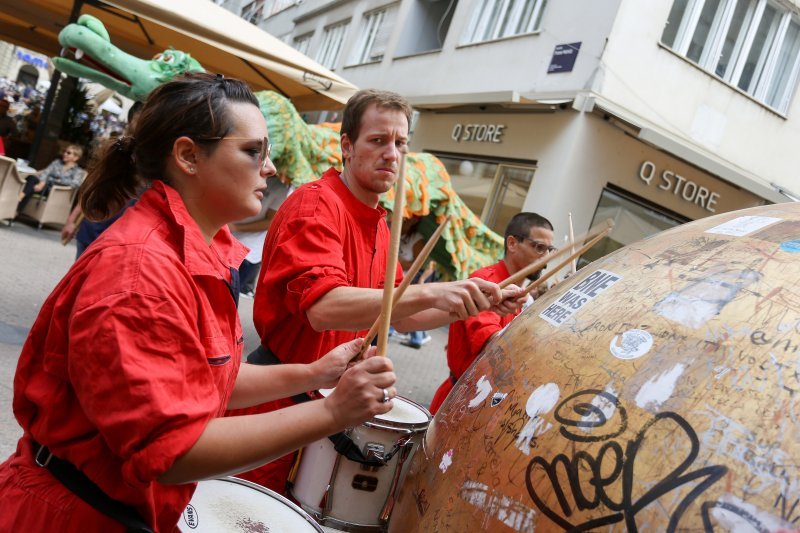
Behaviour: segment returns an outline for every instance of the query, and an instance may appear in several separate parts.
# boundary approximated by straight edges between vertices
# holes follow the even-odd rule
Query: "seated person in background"
[[[553,226],[547,219],[535,213],[523,212],[517,214],[510,220],[505,232],[505,257],[496,264],[477,270],[470,275],[470,279],[482,279],[499,283],[534,262],[553,252]],[[505,316],[483,311],[477,315],[450,324],[447,348],[447,358],[450,375],[440,386],[434,396],[429,410],[432,414],[436,413],[457,381],[483,350],[487,343],[491,340],[522,311],[518,310]],[[528,276],[530,280],[539,279],[541,270]]]
[[[20,195],[17,211],[21,213],[34,193],[39,192],[46,196],[51,186],[56,185],[69,186],[75,188],[79,187],[85,175],[85,171],[77,164],[83,154],[83,149],[76,145],[69,145],[62,154],[61,160],[55,159],[44,169],[40,171],[35,175],[31,175],[26,178],[26,182]]]

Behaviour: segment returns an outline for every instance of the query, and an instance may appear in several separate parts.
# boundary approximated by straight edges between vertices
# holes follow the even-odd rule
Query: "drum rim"
[[[381,415],[378,415],[363,423],[365,426],[378,429],[410,429],[416,432],[425,430],[430,424],[433,417],[430,412],[426,408],[414,401],[405,397],[397,395],[391,401],[398,400],[403,401],[419,409],[428,419],[423,422],[408,422],[396,421],[378,417]]]
[[[325,533],[317,521],[304,509],[279,493],[250,481],[233,476],[224,476],[226,477],[209,479],[203,481],[216,481],[229,482],[251,488],[276,499],[280,502],[285,504],[302,517],[307,522],[319,533]],[[191,505],[191,500],[187,505]]]
[[[429,410],[420,404],[410,399],[403,396],[397,395],[391,401],[398,400],[403,401],[418,409],[427,417],[427,421],[417,422],[407,422],[395,421],[383,418],[378,418],[378,415],[360,424],[374,429],[409,431],[415,433],[426,430],[432,421],[433,417]],[[335,389],[320,389],[316,392],[321,396],[324,397]]]

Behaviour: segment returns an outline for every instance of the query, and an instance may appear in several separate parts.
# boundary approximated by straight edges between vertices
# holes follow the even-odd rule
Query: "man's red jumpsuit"
[[[434,415],[452,389],[455,383],[474,361],[483,349],[489,338],[508,324],[519,314],[519,310],[515,313],[502,316],[492,312],[483,312],[473,317],[450,324],[447,348],[447,361],[451,374],[437,389],[429,409]],[[495,264],[478,270],[471,274],[469,278],[479,278],[498,283],[509,277],[509,273],[504,261],[502,260]]]
[[[385,219],[386,211],[381,207],[371,208],[353,196],[335,169],[331,168],[317,181],[304,185],[287,198],[275,216],[264,246],[262,265],[254,305],[254,322],[263,346],[267,348],[283,363],[312,363],[338,345],[364,335],[367,331],[314,331],[305,314],[319,299],[332,289],[341,287],[383,288],[389,240],[389,230]],[[295,457],[294,453],[240,476],[282,493]],[[234,415],[273,411],[294,403],[290,398],[228,413]],[[398,266],[395,284],[402,280],[402,269]]]
[[[49,447],[53,455],[76,466],[111,498],[133,506],[156,531],[173,532],[196,484],[162,485],[156,480],[192,447],[211,419],[223,414],[241,361],[242,331],[230,288],[231,268],[239,265],[247,250],[231,237],[227,229],[220,230],[209,247],[176,190],[157,182],[83,254],[46,300],[23,348],[14,382],[14,414],[25,432],[14,454],[0,466],[0,531],[123,531],[123,526],[90,507],[34,462],[32,440]]]

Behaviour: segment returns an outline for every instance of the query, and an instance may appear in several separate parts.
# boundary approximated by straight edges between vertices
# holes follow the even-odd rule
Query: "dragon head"
[[[52,59],[56,68],[65,74],[97,82],[131,99],[142,101],[157,86],[185,72],[204,70],[200,63],[183,51],[169,49],[157,55],[151,60],[143,60],[122,51],[111,43],[108,32],[100,20],[88,14],[83,14],[76,23],[67,25],[59,34],[59,43],[72,54],[68,57],[57,57]]]

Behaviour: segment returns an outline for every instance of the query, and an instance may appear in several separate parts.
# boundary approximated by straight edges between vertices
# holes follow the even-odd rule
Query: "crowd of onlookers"
[[[40,121],[46,93],[30,85],[0,77],[0,144],[0,154],[15,158],[27,159]],[[81,145],[85,154],[90,154],[95,146],[105,139],[119,135],[124,130],[126,123],[124,117],[119,117],[107,111],[88,108],[77,113],[73,120],[74,125],[81,127],[85,133],[81,139],[66,139]]]

